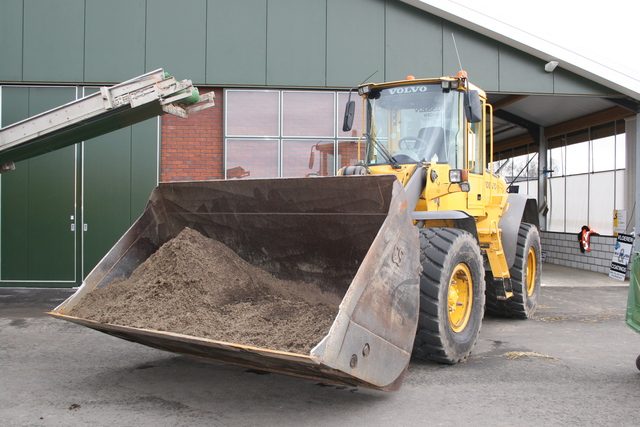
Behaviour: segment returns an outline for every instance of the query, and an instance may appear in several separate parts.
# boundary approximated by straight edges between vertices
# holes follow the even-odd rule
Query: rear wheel
[[[507,300],[498,300],[489,282],[487,286],[487,314],[505,317],[526,318],[531,318],[537,309],[540,286],[541,256],[541,247],[538,229],[534,225],[522,223],[519,230],[514,264],[510,269],[511,280],[514,296]],[[487,274],[488,279],[491,280],[491,275]]]
[[[420,306],[420,314],[413,354],[419,358],[450,364],[457,363],[468,356],[476,342],[483,318],[485,297],[484,286],[484,269],[480,249],[476,240],[470,233],[462,230],[446,228],[425,228],[420,231],[421,259],[423,270],[420,280],[421,295]]]

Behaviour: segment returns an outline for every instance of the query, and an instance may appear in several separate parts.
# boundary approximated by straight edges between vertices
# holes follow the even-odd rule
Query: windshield
[[[461,117],[462,95],[456,91],[443,92],[440,82],[431,84],[421,84],[391,87],[380,90],[373,89],[368,95],[366,102],[367,118],[370,130],[367,157],[367,164],[390,164],[387,153],[398,163],[415,163],[425,161],[451,164],[455,169],[463,166],[463,139],[461,129],[463,129],[463,118]]]

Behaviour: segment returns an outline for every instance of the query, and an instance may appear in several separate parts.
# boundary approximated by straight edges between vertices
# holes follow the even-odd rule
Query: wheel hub
[[[473,293],[472,283],[470,270],[466,265],[461,263],[456,266],[450,278],[448,292],[448,310],[449,324],[452,330],[457,333],[463,331],[467,325],[470,317],[472,305]]]
[[[528,296],[532,296],[534,292],[537,279],[536,274],[537,261],[536,254],[534,248],[530,248],[528,254],[527,258],[526,277],[526,290]]]

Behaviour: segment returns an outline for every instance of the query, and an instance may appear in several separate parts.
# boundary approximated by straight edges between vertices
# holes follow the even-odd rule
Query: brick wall
[[[169,181],[220,179],[224,177],[223,170],[223,93],[222,89],[212,89],[215,93],[215,106],[190,115],[189,119],[184,119],[170,115],[162,116],[161,135],[161,169],[160,180],[164,182]],[[205,93],[211,90],[201,89],[201,93]]]
[[[549,263],[607,274],[609,273],[609,269],[615,246],[616,238],[611,236],[604,236],[592,235],[590,240],[591,246],[591,252],[581,253],[577,233],[560,233],[543,231],[541,237],[542,249],[546,254],[546,262]]]

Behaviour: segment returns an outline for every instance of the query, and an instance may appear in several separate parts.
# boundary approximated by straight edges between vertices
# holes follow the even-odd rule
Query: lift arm
[[[101,87],[99,92],[93,94],[0,129],[0,173],[15,169],[15,162],[26,159],[108,133],[127,126],[167,113],[187,118],[189,114],[214,105],[214,92],[200,95],[190,80],[178,81],[159,69],[111,87]]]

